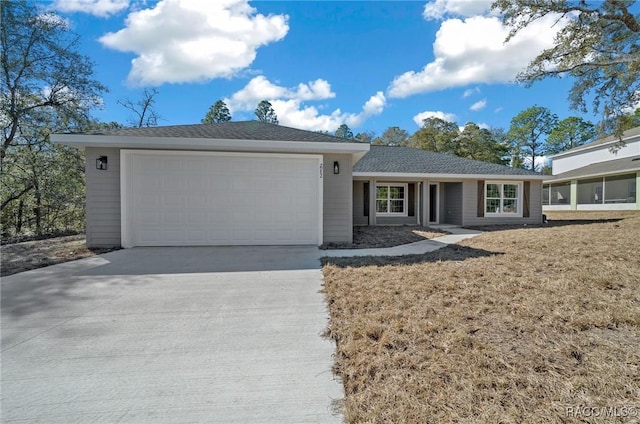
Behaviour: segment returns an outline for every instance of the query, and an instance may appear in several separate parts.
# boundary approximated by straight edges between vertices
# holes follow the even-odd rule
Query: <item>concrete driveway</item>
[[[343,398],[342,386],[331,373],[334,344],[320,336],[328,319],[322,288],[318,249],[314,247],[188,247],[179,248],[133,248],[7,277],[2,279],[1,418],[3,423],[193,423],[340,423],[342,416],[334,414],[335,401]]]

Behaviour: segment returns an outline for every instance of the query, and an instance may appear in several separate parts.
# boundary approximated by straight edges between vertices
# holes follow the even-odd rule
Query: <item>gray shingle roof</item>
[[[187,138],[226,139],[281,141],[307,142],[357,143],[357,140],[341,138],[325,134],[256,121],[234,121],[222,123],[164,126],[136,128],[126,128],[89,132],[84,134],[95,135],[132,137],[151,137],[160,138],[164,137]]]
[[[406,147],[390,146],[378,146],[372,145],[370,150],[354,167],[354,172],[373,173],[406,173],[439,174],[500,175],[533,176],[541,175],[531,171],[454,156],[450,155]]]
[[[553,176],[549,176],[549,179],[544,181],[562,180],[590,176],[594,176],[635,171],[640,170],[640,156],[636,156],[611,160],[592,164]]]

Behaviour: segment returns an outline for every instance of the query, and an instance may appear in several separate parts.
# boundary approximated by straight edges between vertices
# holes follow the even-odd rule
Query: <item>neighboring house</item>
[[[640,210],[640,198],[637,193],[637,189],[640,185],[640,126],[625,132],[622,137],[623,146],[612,150],[611,147],[615,147],[620,143],[620,139],[614,136],[601,139],[587,144],[552,156],[552,175],[545,178],[543,193],[543,211],[564,210]]]
[[[374,146],[323,134],[254,121],[123,129],[81,134],[57,134],[52,137],[53,142],[84,148],[86,158],[87,220],[86,231],[88,247],[120,246],[221,245],[263,245],[352,243],[353,225],[431,224],[435,223],[465,225],[542,223],[542,176],[533,172],[405,147]]]

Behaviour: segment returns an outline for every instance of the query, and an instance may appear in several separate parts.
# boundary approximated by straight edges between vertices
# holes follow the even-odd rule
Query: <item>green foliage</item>
[[[217,100],[210,108],[206,115],[201,121],[204,124],[216,123],[227,122],[231,121],[231,115],[229,110],[225,102],[221,100]]]
[[[632,128],[639,127],[640,125],[640,108],[637,108],[634,113],[623,116],[622,121],[622,130],[625,131]]]
[[[508,40],[532,22],[546,16],[559,16],[564,25],[555,38],[554,47],[544,51],[531,62],[526,70],[518,75],[518,80],[530,84],[548,77],[560,77],[567,74],[575,78],[569,97],[572,108],[586,112],[588,97],[593,96],[593,111],[602,114],[601,131],[621,134],[624,129],[624,111],[640,102],[640,14],[633,15],[629,10],[635,2],[628,0],[587,1],[566,0],[542,1],[538,0],[496,0],[491,7],[502,14],[503,23],[512,28]]]
[[[79,38],[69,30],[65,21],[53,13],[40,10],[37,3],[25,1],[2,1],[0,36],[1,41],[0,64],[1,79],[0,120],[4,129],[0,156],[0,197],[1,203],[0,220],[3,236],[31,233],[39,234],[59,230],[82,229],[84,213],[84,162],[82,153],[75,149],[51,145],[49,135],[54,132],[81,131],[91,127],[90,109],[100,103],[100,94],[107,89],[93,78],[93,64],[87,57],[78,53]]]
[[[594,124],[579,117],[572,116],[560,121],[550,133],[547,139],[546,145],[546,153],[549,154],[559,153],[566,150],[580,146],[592,140],[597,134]]]
[[[506,137],[510,141],[513,159],[512,166],[516,167],[516,164],[520,167],[530,160],[529,169],[536,170],[536,157],[543,156],[546,152],[546,138],[557,125],[557,116],[548,109],[540,106],[533,106],[521,112],[512,119],[509,131]]]
[[[373,140],[373,145],[405,146],[408,146],[410,139],[410,135],[407,131],[396,126],[388,128],[378,137]]]
[[[375,137],[375,133],[372,131],[362,131],[364,132],[357,133],[354,138],[357,140],[361,142],[365,142],[371,144],[373,141]]]
[[[509,162],[507,158],[509,148],[507,144],[498,140],[490,130],[482,128],[472,122],[468,122],[465,126],[463,130],[457,138],[457,144],[455,152],[457,156],[498,164],[506,164]]]
[[[255,114],[259,121],[278,125],[278,119],[276,114],[270,102],[266,100],[262,100],[258,105],[255,111]]]
[[[352,130],[345,124],[341,124],[336,130],[334,134],[337,137],[349,139],[353,139],[354,137]]]
[[[443,120],[439,118],[431,117],[423,120],[423,127],[414,133],[409,143],[411,147],[438,152],[455,154],[456,148],[456,139],[459,134],[458,124]]]

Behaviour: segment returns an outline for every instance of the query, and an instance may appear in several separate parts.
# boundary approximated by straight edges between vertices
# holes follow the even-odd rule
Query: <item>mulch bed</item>
[[[417,226],[362,226],[353,228],[353,244],[348,244],[328,243],[322,246],[321,249],[358,249],[373,248],[392,247],[439,237],[447,234],[446,232],[427,227]]]

